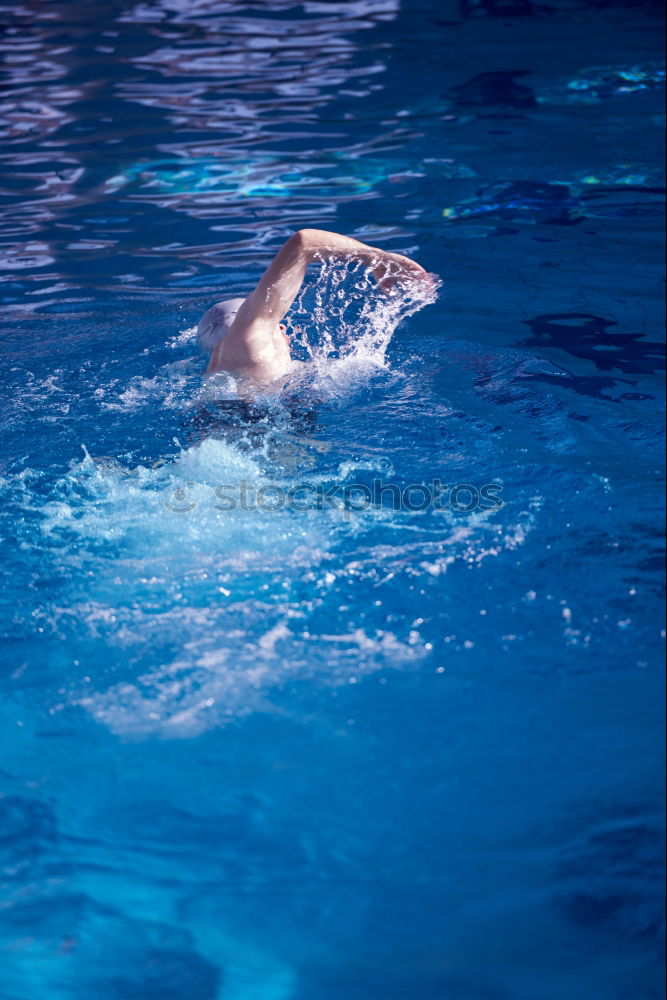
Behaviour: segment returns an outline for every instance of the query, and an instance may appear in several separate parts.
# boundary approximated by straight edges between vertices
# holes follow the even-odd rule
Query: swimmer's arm
[[[241,307],[226,339],[230,341],[242,338],[245,346],[251,353],[261,352],[266,343],[267,332],[272,331],[288,312],[302,285],[309,264],[327,257],[358,257],[372,270],[381,288],[387,292],[400,277],[429,279],[427,273],[419,264],[399,254],[390,253],[338,234],[314,229],[304,229],[293,235],[280,250],[254,290]]]

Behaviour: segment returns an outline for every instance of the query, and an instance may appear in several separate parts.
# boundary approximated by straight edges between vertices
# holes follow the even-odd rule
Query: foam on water
[[[522,543],[534,517],[528,513],[522,523],[502,525],[477,512],[462,520],[443,514],[429,537],[412,541],[414,514],[374,508],[354,513],[343,509],[304,512],[246,510],[216,511],[210,491],[222,478],[229,487],[244,480],[257,488],[266,481],[260,462],[221,441],[209,440],[179,453],[174,462],[156,469],[138,468],[131,474],[84,459],[57,487],[58,496],[43,509],[43,527],[64,568],[90,567],[85,587],[73,587],[67,608],[50,608],[48,628],[67,634],[76,622],[82,676],[89,675],[96,645],[102,641],[112,662],[117,661],[106,686],[100,677],[75,685],[56,709],[79,703],[115,732],[188,736],[230,718],[266,708],[271,690],[293,680],[316,676],[321,684],[347,684],[388,665],[404,668],[422,660],[428,651],[418,628],[367,627],[359,618],[346,633],[330,633],[317,624],[321,615],[351,583],[375,588],[394,579],[440,576],[457,559],[472,566]],[[147,643],[162,663],[145,672],[140,666]],[[314,472],[301,480],[314,487],[333,478]],[[353,469],[343,463],[333,481],[346,483]],[[344,554],[355,537],[363,539],[353,560]],[[372,541],[376,526],[394,543]],[[179,510],[170,510],[162,497],[181,502]],[[138,663],[128,675],[125,663]],[[115,670],[125,677],[114,682]]]
[[[187,393],[191,393],[198,383],[199,377],[195,360],[181,360],[164,365],[153,377],[133,376],[126,387],[115,385],[111,389],[102,387],[95,391],[102,410],[124,412],[133,412],[147,406],[159,406],[172,409],[181,409]]]

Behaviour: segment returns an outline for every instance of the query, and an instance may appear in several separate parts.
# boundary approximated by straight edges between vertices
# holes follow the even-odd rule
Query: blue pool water
[[[2,351],[0,813],[0,1000],[656,1000],[661,996],[663,835],[662,374],[663,53],[660,5],[593,0],[167,0],[23,0],[3,6],[1,45],[8,81],[0,100]],[[301,226],[333,229],[414,257],[443,280],[438,301],[420,310],[399,299],[377,312],[363,271],[313,273],[291,318],[302,366],[281,394],[247,409],[231,406],[232,384],[205,384],[192,328],[214,300],[249,291],[282,241]],[[501,502],[482,504],[484,486]]]

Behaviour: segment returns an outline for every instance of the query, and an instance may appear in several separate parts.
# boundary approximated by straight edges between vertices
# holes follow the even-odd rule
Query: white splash
[[[288,330],[308,362],[308,375],[314,387],[321,391],[328,386],[336,389],[386,365],[386,351],[396,330],[401,322],[437,300],[440,280],[432,274],[428,280],[405,280],[397,264],[379,259],[370,264],[353,257],[345,263],[330,259],[321,259],[318,280],[305,285],[288,320]]]

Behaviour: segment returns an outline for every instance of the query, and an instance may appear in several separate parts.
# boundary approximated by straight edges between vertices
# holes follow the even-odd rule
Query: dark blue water
[[[0,100],[2,340],[0,818],[0,999],[34,1000],[657,1000],[661,995],[663,834],[662,526],[663,438],[662,369],[663,56],[660,6],[584,0],[303,0],[110,0],[105,4],[35,0],[2,7],[5,85]],[[314,272],[291,319],[303,367],[253,414],[228,405],[233,385],[205,386],[192,326],[215,300],[248,292],[285,238],[304,226],[331,229],[413,256],[443,279],[439,301],[397,324],[402,310],[374,312],[363,273]],[[335,496],[301,511],[284,499],[298,487],[302,497]],[[500,503],[481,503],[486,486]]]

